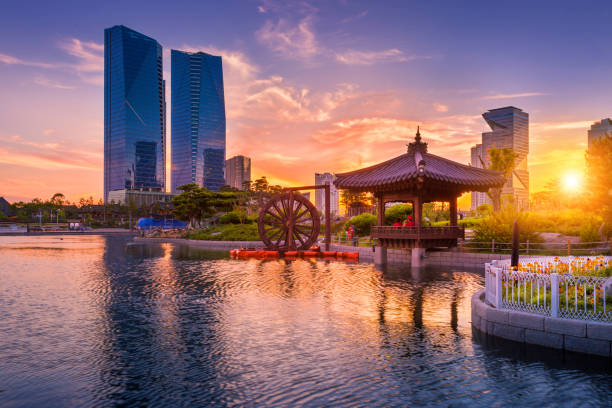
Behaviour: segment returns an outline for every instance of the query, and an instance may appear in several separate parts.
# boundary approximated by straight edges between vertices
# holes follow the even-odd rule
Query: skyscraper
[[[590,151],[593,141],[598,139],[608,134],[612,135],[612,121],[610,118],[606,118],[592,124],[591,128],[588,131],[588,148]]]
[[[231,158],[226,161],[226,183],[230,186],[242,190],[244,189],[244,182],[251,182],[251,158],[239,155]]]
[[[477,144],[471,148],[471,166],[478,168],[484,168],[482,161],[483,161],[486,154],[484,151],[483,153],[482,144]],[[471,194],[471,209],[474,210],[479,206],[486,203],[492,203],[486,192],[473,191]]]
[[[510,196],[514,205],[521,210],[527,208],[529,203],[529,174],[527,166],[527,158],[529,151],[529,115],[518,108],[511,106],[489,110],[482,115],[492,131],[482,133],[482,142],[480,148],[480,157],[477,162],[478,164],[481,158],[487,167],[490,163],[487,151],[491,148],[511,148],[518,156],[515,162],[515,169],[513,173],[508,179],[502,190],[502,198]],[[478,153],[478,144],[472,148],[472,165],[475,165],[475,157]],[[472,200],[472,209],[475,209],[474,204],[481,200]]]
[[[172,192],[175,193],[180,185],[193,183],[211,190],[216,191],[225,184],[225,163],[226,125],[222,63],[222,58],[201,52],[193,53],[171,50],[171,115],[172,137]]]
[[[162,47],[153,39],[123,26],[114,26],[105,30],[104,139],[104,200],[108,201],[108,191],[124,189],[148,189],[162,191],[165,187],[165,92],[162,76]]]
[[[332,217],[339,215],[339,192],[333,183],[335,176],[330,173],[315,173],[315,185],[322,185],[326,183],[330,183],[330,213]],[[315,207],[323,213],[325,213],[325,189],[315,189]]]

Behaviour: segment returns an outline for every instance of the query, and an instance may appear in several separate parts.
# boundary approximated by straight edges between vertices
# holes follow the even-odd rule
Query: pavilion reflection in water
[[[457,240],[464,237],[464,230],[457,225],[457,199],[461,194],[471,191],[485,192],[492,188],[503,186],[506,180],[501,173],[465,165],[428,153],[427,144],[421,140],[421,133],[417,130],[415,141],[409,144],[407,153],[373,166],[345,173],[338,174],[334,183],[337,188],[358,192],[370,192],[375,196],[378,213],[377,225],[371,229],[371,237],[378,239],[381,248],[376,249],[376,263],[386,263],[386,248],[412,249],[412,265],[419,266],[424,249],[439,247],[452,247],[457,245]],[[411,202],[414,210],[415,225],[411,227],[384,226],[384,209],[387,202]],[[424,203],[436,201],[450,203],[450,226],[440,227],[422,226],[422,207]]]

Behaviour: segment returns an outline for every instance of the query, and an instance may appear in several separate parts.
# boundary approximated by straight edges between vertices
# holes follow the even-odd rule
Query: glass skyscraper
[[[520,209],[528,209],[529,201],[529,179],[528,164],[529,142],[529,114],[516,107],[510,106],[487,111],[482,115],[492,131],[482,133],[482,143],[475,146],[471,149],[472,165],[479,168],[486,167],[490,164],[487,151],[491,148],[511,148],[518,156],[515,162],[515,168],[502,190],[502,197],[511,197],[513,204]],[[472,192],[472,209],[474,210],[478,205],[491,202],[486,193]]]
[[[218,191],[225,183],[225,167],[226,123],[222,66],[222,58],[201,52],[193,53],[171,50],[171,87],[172,167],[171,184],[173,193],[177,192],[177,186],[193,183],[213,191]]]
[[[151,38],[123,26],[114,26],[105,30],[104,141],[104,198],[107,202],[109,191],[125,189],[140,189],[165,190],[165,92],[162,76],[162,48],[158,42]]]

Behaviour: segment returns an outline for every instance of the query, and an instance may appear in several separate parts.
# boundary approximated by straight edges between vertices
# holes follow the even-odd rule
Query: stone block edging
[[[612,323],[596,322],[568,319],[563,319],[505,309],[499,310],[484,301],[484,289],[475,293],[471,298],[472,320],[472,327],[486,334],[518,342],[571,351],[608,357],[612,357]]]

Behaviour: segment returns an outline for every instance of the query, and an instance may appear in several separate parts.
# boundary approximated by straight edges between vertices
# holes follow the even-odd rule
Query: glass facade
[[[222,58],[201,52],[193,53],[171,50],[171,85],[172,169],[171,178],[172,192],[176,194],[178,186],[193,183],[216,192],[225,184],[225,165],[226,125],[222,63]]]
[[[114,26],[105,30],[105,78],[104,91],[105,95],[104,142],[104,198],[107,202],[109,191],[124,189],[140,189],[165,190],[165,91],[162,78],[162,47],[153,39],[123,26]]]

